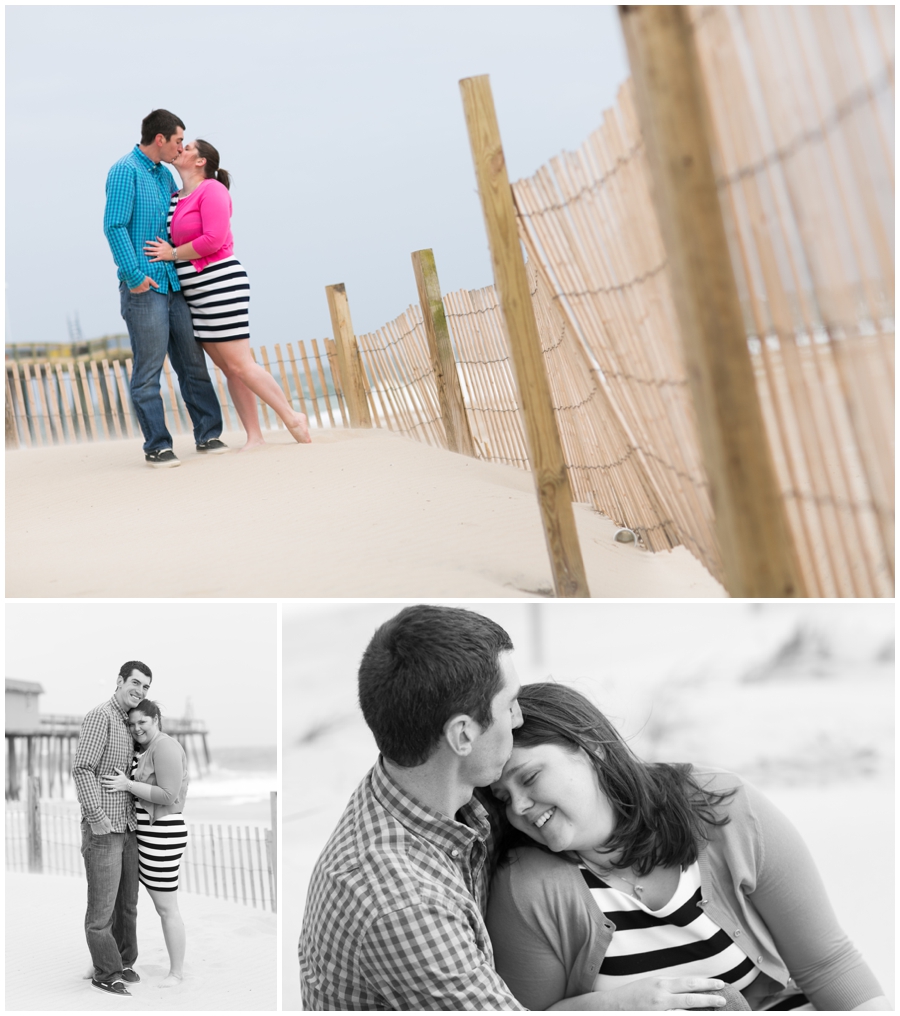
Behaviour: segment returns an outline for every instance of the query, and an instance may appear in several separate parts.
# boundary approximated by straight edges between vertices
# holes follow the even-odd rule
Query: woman
[[[161,714],[157,704],[149,700],[145,700],[128,712],[129,725],[139,757],[131,779],[117,769],[118,775],[102,777],[106,790],[130,792],[135,798],[138,823],[139,877],[150,896],[161,919],[170,965],[169,974],[158,986],[168,988],[182,982],[186,937],[183,921],[179,912],[177,893],[180,862],[187,842],[187,829],[182,815],[189,779],[185,753],[178,741],[163,732]]]
[[[724,998],[714,992],[728,984],[741,991],[750,1009],[890,1010],[873,975],[838,925],[808,851],[796,830],[760,792],[726,771],[691,766],[645,763],[636,758],[606,718],[581,694],[560,684],[525,685],[518,698],[524,722],[514,733],[514,750],[492,792],[504,806],[511,825],[509,851],[494,876],[487,918],[498,971],[522,1003],[537,1010],[572,996],[596,990],[600,1009],[646,1010],[722,1007]]]
[[[310,443],[307,416],[294,410],[273,377],[253,360],[249,342],[249,283],[246,272],[234,255],[230,221],[232,210],[229,173],[219,167],[219,154],[213,146],[200,139],[186,144],[174,163],[182,179],[182,189],[172,197],[169,214],[170,244],[157,237],[143,248],[152,261],[174,261],[180,284],[192,316],[195,337],[226,377],[234,405],[248,437],[243,449],[265,445],[259,424],[256,395],[274,410],[297,442]]]

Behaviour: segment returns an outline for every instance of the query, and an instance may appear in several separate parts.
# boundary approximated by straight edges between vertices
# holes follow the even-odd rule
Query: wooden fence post
[[[38,776],[28,775],[27,781],[28,864],[30,872],[41,873],[43,868],[42,857],[41,823],[40,810],[40,780]]]
[[[351,427],[371,428],[372,424],[368,405],[362,365],[358,346],[352,325],[348,301],[344,284],[325,286],[337,350],[342,385],[350,419]]]
[[[711,158],[712,137],[694,41],[685,6],[647,6],[619,6],[634,84],[636,103],[652,176],[654,198],[671,274],[673,296],[682,334],[686,367],[697,417],[700,442],[708,478],[728,593],[742,597],[803,597],[805,589],[762,416]]]
[[[5,447],[8,449],[14,449],[19,447],[19,442],[14,413],[13,396],[12,389],[10,383],[9,367],[5,372]],[[18,370],[18,365],[16,364],[13,369]]]
[[[557,597],[590,597],[572,507],[571,490],[556,422],[520,244],[515,209],[506,167],[488,75],[462,79],[460,84],[480,197],[485,219],[496,286],[516,381]]]
[[[411,254],[427,340],[435,374],[441,413],[449,449],[475,458],[475,451],[452,346],[432,249],[424,249]]]
[[[272,898],[272,908],[273,912],[277,912],[277,896],[278,874],[277,866],[278,850],[278,845],[277,832],[278,828],[277,815],[277,792],[273,791],[270,794],[270,803],[272,827],[271,874]]]

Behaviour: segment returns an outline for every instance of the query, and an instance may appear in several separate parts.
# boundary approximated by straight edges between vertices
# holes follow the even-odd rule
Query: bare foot
[[[307,416],[305,414],[299,413],[295,415],[295,422],[293,426],[288,425],[287,429],[298,443],[311,443],[311,438],[309,433]]]
[[[159,988],[169,988],[178,986],[182,983],[183,977],[170,973],[158,985]]]
[[[258,438],[249,438],[243,447],[238,450],[241,452],[246,451],[250,451],[267,446],[265,441],[261,436]]]

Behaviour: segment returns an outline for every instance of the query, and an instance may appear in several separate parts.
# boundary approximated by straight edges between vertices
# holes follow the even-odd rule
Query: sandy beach
[[[138,935],[140,953],[136,968],[143,982],[131,988],[133,999],[114,999],[92,988],[84,976],[91,964],[82,929],[87,885],[82,879],[57,875],[6,874],[6,923],[5,1002],[7,1011],[122,1011],[126,1006],[140,1011],[245,1010],[274,1010],[276,1006],[276,917],[273,913],[195,894],[181,893],[180,908],[189,934],[184,983],[178,988],[164,991],[155,987],[169,970],[160,922],[144,889],[139,898]],[[28,921],[17,921],[16,914],[28,913]]]
[[[384,430],[313,430],[313,444],[299,447],[283,431],[267,433],[268,448],[248,454],[198,456],[189,437],[177,437],[174,449],[184,464],[175,470],[148,469],[138,439],[17,450],[6,455],[6,594],[11,597],[324,597],[379,596],[528,597],[552,594],[553,585],[532,476],[518,468],[483,462],[421,444]],[[615,525],[586,506],[577,504],[575,514],[590,588],[593,597],[723,597],[725,591],[684,547],[654,555],[614,542]],[[222,435],[230,447],[240,447],[241,434]]]

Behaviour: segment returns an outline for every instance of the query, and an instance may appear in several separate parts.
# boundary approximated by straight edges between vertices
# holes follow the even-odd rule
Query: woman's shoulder
[[[225,200],[230,201],[230,192],[221,182],[213,178],[206,178],[198,187],[195,192],[202,200],[207,200],[211,198],[218,201]]]
[[[156,755],[163,754],[181,758],[185,755],[184,749],[178,740],[165,732],[161,732],[151,747]]]
[[[495,874],[495,880],[508,886],[514,894],[526,894],[537,893],[544,895],[559,888],[570,885],[579,879],[578,864],[571,860],[536,847],[519,846],[512,849],[499,865]]]
[[[717,793],[727,792],[732,789],[739,790],[746,786],[745,780],[738,774],[732,771],[712,766],[691,764],[689,771],[691,776],[696,784],[702,789]]]

